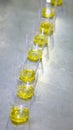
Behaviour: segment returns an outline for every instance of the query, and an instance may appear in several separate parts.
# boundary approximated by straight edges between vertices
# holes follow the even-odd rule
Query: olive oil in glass
[[[52,7],[44,7],[42,8],[42,12],[41,16],[44,18],[51,18],[52,19],[55,15],[55,9]]]
[[[35,78],[35,71],[30,69],[25,69],[21,70],[19,74],[19,78],[21,81],[26,83],[29,82],[29,83],[34,82]]]
[[[54,24],[47,21],[44,21],[40,23],[40,32],[44,31],[43,32],[44,34],[49,36],[53,35],[54,29]]]
[[[40,33],[41,34],[38,34],[34,36],[34,40],[33,41],[36,46],[37,43],[39,47],[47,46],[48,44],[48,37],[47,36]]]
[[[32,85],[24,84],[19,86],[18,85],[17,95],[18,97],[24,100],[28,100],[32,98],[34,95],[34,89]]]
[[[27,122],[29,118],[29,109],[27,108],[22,107],[22,105],[20,106],[15,106],[11,108],[10,113],[10,118],[12,123],[16,125],[19,125]]]
[[[43,47],[45,42],[45,36],[44,35],[40,33],[41,34],[38,34],[34,36],[34,40],[33,41],[36,46],[37,43],[39,47]]]
[[[42,61],[42,50],[38,48],[38,45],[34,45],[34,47],[28,50],[28,52],[27,56],[28,60],[32,61],[33,62],[38,62],[39,60]]]

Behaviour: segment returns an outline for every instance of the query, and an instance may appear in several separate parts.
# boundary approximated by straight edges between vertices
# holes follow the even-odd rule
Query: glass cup
[[[27,84],[20,82],[18,82],[17,87],[16,93],[18,97],[19,98],[25,101],[27,101],[31,99],[35,94],[34,95],[35,91],[35,87],[37,83],[37,79],[35,82],[30,84],[31,83],[25,83]]]
[[[22,82],[26,84],[30,84],[31,86],[32,82],[34,85],[37,81],[38,77],[37,71],[39,63],[37,61],[36,65],[35,62],[30,62],[27,58],[25,62],[22,66],[21,66],[19,70],[18,81],[20,84]]]
[[[24,100],[21,99],[16,96],[15,95],[15,100],[10,109],[9,118],[12,124],[16,125],[16,126],[25,124],[26,123],[29,121],[29,118],[31,106],[34,100],[34,99],[34,95],[33,98],[32,98],[29,100],[28,101]]]
[[[26,107],[22,105],[16,105],[12,106],[12,108],[10,110],[10,119],[12,123],[17,125],[22,124],[27,122],[29,118],[29,109]]]
[[[38,29],[35,29],[36,25],[35,21],[34,24],[31,34],[30,32],[29,35],[30,43],[31,47],[30,45],[29,49],[32,48],[36,50],[38,49],[43,50],[46,45],[45,40],[46,42],[46,38],[43,33],[44,32],[40,33]]]
[[[44,34],[39,32],[38,30],[36,31],[35,31],[31,34],[32,36],[32,40],[31,38],[33,45],[37,45],[38,48],[43,50],[46,45],[47,45],[46,40],[46,38]]]
[[[49,37],[53,35],[55,27],[55,23],[53,21],[46,19],[41,18],[40,20],[39,29],[40,32],[44,32],[42,33],[46,36],[50,36]]]
[[[49,19],[47,18],[54,19],[55,19],[56,15],[56,6],[51,4],[51,1],[49,0],[43,1],[45,0],[41,0],[41,12],[40,10],[41,17],[45,18]]]
[[[33,44],[31,48],[30,47],[27,53],[27,59],[32,62],[38,62],[42,61],[42,58],[43,50],[39,48],[38,44]]]

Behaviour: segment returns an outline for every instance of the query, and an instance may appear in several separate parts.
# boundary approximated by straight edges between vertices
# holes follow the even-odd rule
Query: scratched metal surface
[[[62,8],[57,9],[57,14],[58,14],[56,22],[56,28],[54,36],[54,48],[50,53],[50,58],[47,62],[43,61],[43,67],[44,69],[43,74],[39,69],[39,80],[36,89],[36,98],[34,103],[32,106],[30,118],[30,124],[28,129],[35,130],[41,130],[39,129],[46,130],[73,130],[73,36],[72,38],[73,30],[73,0],[65,0]],[[27,0],[0,0],[0,130],[5,130],[8,118],[9,110],[10,107],[13,100],[13,94],[15,93],[16,87],[16,77],[19,67],[21,64],[25,59],[27,53],[27,49],[28,47],[25,43],[25,34],[32,31],[32,28],[34,19],[38,20],[37,19],[38,15],[38,9],[40,8],[40,4],[39,0],[32,0],[28,2]],[[8,130],[10,129],[12,130],[11,126],[9,126]],[[19,129],[23,129],[23,127]]]

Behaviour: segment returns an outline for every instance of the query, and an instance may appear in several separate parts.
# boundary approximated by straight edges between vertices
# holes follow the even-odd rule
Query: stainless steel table
[[[50,54],[50,58],[47,62],[46,64],[44,61],[44,71],[42,76],[41,70],[39,73],[40,77],[37,85],[36,92],[36,99],[32,107],[30,119],[30,129],[33,130],[41,130],[39,129],[46,130],[73,130],[73,36],[72,38],[73,32],[73,0],[64,0],[64,3],[63,8],[56,9],[59,11],[56,22],[56,28],[54,36],[55,38],[54,40],[55,46],[51,53]],[[36,19],[37,21],[38,15],[38,10],[40,7],[40,1],[38,0],[29,0],[31,1],[23,0],[2,0],[4,1],[0,1],[0,97],[0,130],[5,130],[6,125],[7,123],[10,105],[11,105],[13,100],[13,96],[16,90],[16,77],[19,67],[24,61],[26,56],[27,50],[27,45],[25,45],[25,34],[31,32],[32,30],[34,19]]]

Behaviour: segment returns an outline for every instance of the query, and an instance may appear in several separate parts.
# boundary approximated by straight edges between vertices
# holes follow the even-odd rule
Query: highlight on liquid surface
[[[53,23],[50,23],[46,21],[42,22],[40,24],[40,32],[42,32],[46,35],[52,35],[54,31],[54,27]]]
[[[10,111],[10,118],[13,124],[14,123],[15,125],[19,125],[27,122],[29,118],[29,109],[25,108],[23,108],[20,106],[14,106],[16,107],[12,107]]]
[[[55,9],[54,8],[44,7],[42,9],[42,17],[45,18],[53,18],[55,15]]]
[[[42,51],[38,49],[39,50],[32,49],[31,48],[28,52],[27,58],[31,61],[34,62],[38,62],[36,61],[42,60]]]
[[[51,4],[54,5],[55,5],[59,6],[63,4],[63,0],[51,0]]]
[[[18,97],[22,99],[27,100],[33,97],[34,93],[34,88],[32,86],[22,85],[20,86],[18,86],[17,95]]]
[[[48,37],[42,34],[38,34],[34,36],[34,42],[33,40],[34,44],[38,44],[39,47],[47,46],[48,44]]]
[[[35,71],[33,70],[27,69],[23,69],[25,70],[21,70],[19,75],[19,79],[23,82],[27,83],[28,81],[30,83],[34,81],[35,79]]]

